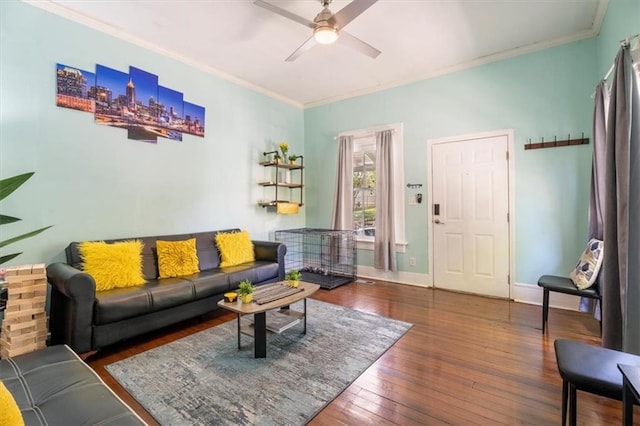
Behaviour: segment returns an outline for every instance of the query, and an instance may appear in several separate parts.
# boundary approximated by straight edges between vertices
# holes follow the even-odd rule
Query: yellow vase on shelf
[[[248,294],[246,295],[242,295],[241,298],[242,303],[249,304],[247,303],[252,303],[253,299],[253,294]]]

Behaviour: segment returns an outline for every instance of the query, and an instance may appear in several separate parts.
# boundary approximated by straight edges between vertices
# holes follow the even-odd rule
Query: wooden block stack
[[[45,308],[47,293],[47,284],[46,273],[44,263],[35,265],[16,266],[6,268],[5,280],[7,281],[8,295],[4,318],[0,332],[0,358],[8,358],[46,347],[47,329],[47,320]]]

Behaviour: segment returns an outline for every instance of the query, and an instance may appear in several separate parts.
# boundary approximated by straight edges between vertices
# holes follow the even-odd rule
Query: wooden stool
[[[618,364],[633,365],[640,366],[640,356],[564,339],[559,339],[554,341],[558,370],[563,380],[562,391],[562,426],[566,424],[567,406],[569,402],[569,425],[576,425],[577,395],[578,390],[622,401],[622,392],[623,380],[622,375],[618,368]]]
[[[549,301],[549,292],[551,291],[594,299],[600,301],[599,305],[600,311],[600,318],[602,318],[602,299],[595,285],[589,288],[581,290],[576,287],[570,278],[550,275],[542,275],[538,281],[538,286],[543,287],[543,301],[542,324],[542,332],[544,335],[546,324],[548,319]],[[600,330],[602,334],[602,323],[600,320]]]

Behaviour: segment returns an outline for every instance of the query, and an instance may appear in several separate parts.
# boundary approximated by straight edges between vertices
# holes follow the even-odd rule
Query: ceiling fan
[[[329,6],[332,0],[320,0],[323,10],[311,21],[299,16],[279,7],[261,0],[255,0],[254,4],[306,26],[313,30],[313,35],[308,39],[289,56],[285,61],[293,61],[303,54],[317,43],[324,44],[330,44],[337,42],[375,59],[381,52],[377,49],[343,30],[343,28],[375,3],[378,0],[354,0],[335,14],[329,10]]]

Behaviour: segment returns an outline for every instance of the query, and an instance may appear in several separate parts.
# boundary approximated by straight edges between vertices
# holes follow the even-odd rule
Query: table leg
[[[628,426],[633,426],[633,397],[630,390],[630,384],[627,378],[623,374],[623,425]]]
[[[241,316],[238,312],[237,317],[237,334],[238,346],[238,350],[242,349],[241,348]]]
[[[304,307],[303,311],[304,317],[303,319],[304,323],[303,334],[306,334],[307,328],[307,299],[305,298],[303,299]]]
[[[264,312],[254,314],[254,354],[255,358],[266,358],[266,313]]]

